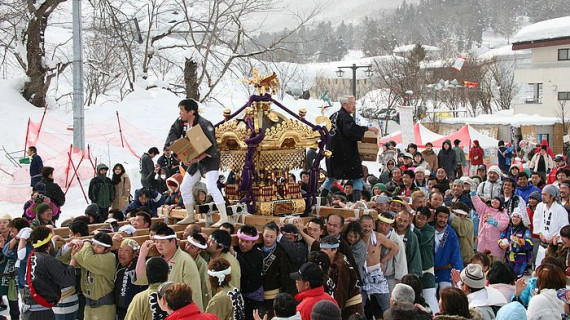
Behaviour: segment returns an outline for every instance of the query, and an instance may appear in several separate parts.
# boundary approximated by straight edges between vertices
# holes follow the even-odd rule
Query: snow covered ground
[[[87,134],[86,142],[90,147],[92,156],[109,166],[122,162],[133,184],[132,190],[140,187],[140,179],[138,158],[117,142],[119,137],[116,119],[116,111],[120,114],[126,139],[139,156],[154,145],[161,150],[169,128],[178,115],[177,103],[181,100],[171,92],[161,89],[136,90],[120,103],[103,103],[99,106],[85,109],[85,122]],[[0,96],[4,98],[0,109],[3,115],[0,119],[0,136],[5,137],[1,142],[8,151],[22,150],[24,145],[28,115],[35,123],[40,121],[43,111],[27,103],[18,93],[16,84],[12,81],[0,80]],[[247,102],[248,95],[243,94],[223,96],[220,102],[201,106],[200,113],[209,120],[215,123],[223,119],[222,112],[225,107],[235,110]],[[26,165],[23,169],[17,169],[4,157],[0,157],[0,167],[12,173],[20,171],[19,178],[24,173],[24,179],[16,180],[6,173],[0,172],[0,186],[10,186],[27,194],[30,191]],[[61,222],[68,217],[82,214],[87,204],[79,186],[75,185],[69,189],[66,198],[66,203],[62,210]],[[304,107],[307,111],[307,119],[312,122],[321,112],[322,100],[296,100],[286,95],[282,103],[295,112]],[[1,201],[0,206],[0,213],[9,213],[14,217],[21,216],[23,201]],[[72,114],[59,110],[47,110],[46,119],[58,119],[64,126],[73,124]],[[107,135],[107,140],[88,134],[93,126],[99,127],[104,126],[117,127],[115,136]],[[137,134],[149,141],[141,141],[125,127],[128,123],[142,132]],[[86,191],[91,176],[82,176],[82,184]],[[40,132],[39,146],[50,144]],[[63,168],[56,168],[56,176],[64,180]],[[340,105],[336,104],[327,110],[327,115],[338,109]],[[56,159],[45,161],[45,165],[61,162]],[[44,124],[42,131],[57,130]],[[70,130],[67,136],[69,145],[72,141]],[[371,172],[377,172],[378,168],[371,164]],[[42,156],[43,150],[39,147],[38,153]],[[50,145],[54,148],[58,147],[55,142]],[[53,120],[45,120],[48,124]],[[273,107],[278,111],[278,106]],[[367,123],[363,119],[361,123]]]

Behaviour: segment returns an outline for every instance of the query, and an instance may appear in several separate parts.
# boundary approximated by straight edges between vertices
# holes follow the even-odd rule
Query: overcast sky
[[[322,7],[318,15],[315,17],[314,22],[323,21],[334,21],[356,22],[360,20],[366,15],[372,16],[377,15],[380,10],[393,9],[397,7],[403,0],[282,0],[282,12],[273,12],[269,14],[260,14],[260,19],[265,19],[266,31],[276,31],[295,24],[295,19],[291,17],[292,13],[298,12],[304,15],[316,6]],[[418,2],[420,0],[407,0],[408,3]]]

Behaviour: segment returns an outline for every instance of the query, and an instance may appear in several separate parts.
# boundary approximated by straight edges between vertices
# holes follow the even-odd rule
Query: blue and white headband
[[[339,243],[333,244],[320,243],[320,248],[323,249],[332,249],[339,248]]]

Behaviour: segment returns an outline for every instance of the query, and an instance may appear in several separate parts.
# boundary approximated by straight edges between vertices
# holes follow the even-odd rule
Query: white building
[[[536,114],[547,117],[561,117],[561,105],[566,104],[566,110],[570,109],[570,72],[570,16],[544,21],[523,28],[514,36],[512,50],[522,50],[531,49],[531,64],[521,66],[515,72],[515,81],[520,84],[525,96],[523,100],[514,104],[514,114]],[[570,111],[567,111],[566,118],[570,118]]]

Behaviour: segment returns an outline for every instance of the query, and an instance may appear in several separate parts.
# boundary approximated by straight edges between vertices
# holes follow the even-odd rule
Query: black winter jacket
[[[155,166],[154,168],[154,163],[152,159],[149,154],[145,152],[141,157],[139,161],[139,165],[141,176],[141,178],[146,178],[150,173],[154,172]]]
[[[65,195],[62,190],[60,186],[56,183],[55,183],[53,179],[46,178],[42,178],[42,180],[36,184],[35,189],[45,190],[45,196],[49,197],[57,206],[61,208],[65,203]]]
[[[443,168],[447,174],[447,179],[452,180],[454,177],[454,172],[457,166],[457,160],[455,151],[452,148],[450,140],[447,140],[443,143],[442,148],[438,154],[438,162],[439,168]],[[449,149],[447,150],[443,149],[443,145],[449,144]]]
[[[368,128],[364,126],[360,126],[356,124],[353,117],[343,108],[342,108],[330,117],[331,122],[330,139],[327,145],[327,150],[332,151],[332,157],[327,159],[326,158],[327,174],[328,177],[339,179],[355,179],[363,177],[362,163],[358,149],[357,142],[361,140]]]
[[[172,168],[173,165],[177,166],[180,164],[178,160],[177,161],[172,154],[171,157],[167,157],[163,155],[158,158],[157,163],[161,168],[166,170],[168,176],[172,176],[174,173],[178,172],[178,170]]]
[[[68,287],[75,286],[76,282],[75,267],[67,265],[48,254],[43,252],[35,252],[31,258],[31,276],[33,287],[38,294],[52,304],[60,300],[61,293],[61,289]],[[30,289],[26,282],[24,289],[24,302],[28,305],[37,305],[31,294]],[[27,261],[22,261],[22,265],[25,263],[27,269]]]

